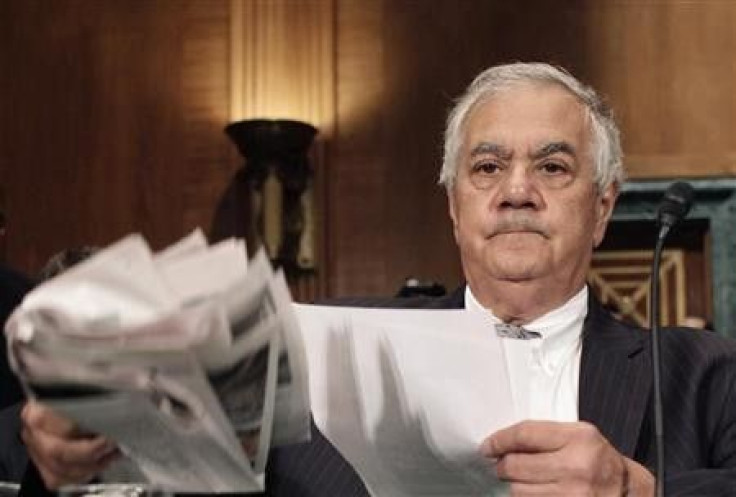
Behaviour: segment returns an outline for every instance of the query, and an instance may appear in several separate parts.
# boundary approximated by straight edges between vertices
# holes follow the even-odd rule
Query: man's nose
[[[529,208],[534,209],[538,207],[540,202],[539,193],[533,177],[533,173],[526,168],[521,166],[510,167],[502,181],[500,190],[499,203],[499,207],[522,208]]]

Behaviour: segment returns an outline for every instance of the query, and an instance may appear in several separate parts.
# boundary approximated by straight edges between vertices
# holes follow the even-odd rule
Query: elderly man
[[[565,72],[545,64],[513,64],[491,68],[477,77],[451,112],[447,125],[444,163],[439,180],[447,189],[449,212],[468,285],[446,298],[354,303],[379,305],[449,308],[463,307],[486,316],[491,334],[500,325],[523,325],[525,330],[503,338],[515,404],[529,419],[489,435],[480,448],[514,495],[654,495],[653,425],[649,407],[651,391],[651,365],[645,332],[614,320],[589,293],[584,281],[593,250],[602,240],[623,176],[617,127],[596,94]],[[716,335],[664,329],[663,346],[668,488],[671,495],[736,495],[736,344]],[[356,496],[368,494],[351,467],[316,429],[311,443],[272,450],[267,477],[268,496]],[[106,463],[113,449],[103,439],[75,439],[73,428],[36,403],[24,410],[25,440],[42,477],[49,486],[90,477]]]

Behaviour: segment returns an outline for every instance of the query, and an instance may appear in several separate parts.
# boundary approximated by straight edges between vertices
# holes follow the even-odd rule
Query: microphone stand
[[[653,380],[653,398],[656,453],[656,497],[665,497],[665,465],[664,428],[661,383],[660,337],[659,272],[662,251],[665,240],[672,226],[685,217],[691,206],[693,194],[692,187],[686,182],[676,182],[669,187],[665,194],[657,214],[659,229],[652,265],[650,300],[650,315],[651,345]]]
[[[660,229],[655,247],[652,266],[652,274],[650,282],[650,315],[651,349],[653,368],[653,393],[655,441],[656,449],[656,486],[655,493],[656,497],[664,497],[665,465],[663,408],[662,403],[661,380],[660,337],[659,325],[660,317],[659,294],[659,276],[661,255],[666,237],[670,230],[671,224],[663,224]]]

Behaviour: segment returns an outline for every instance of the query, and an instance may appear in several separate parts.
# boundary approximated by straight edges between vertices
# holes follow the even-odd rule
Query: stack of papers
[[[242,241],[229,240],[210,246],[198,230],[168,249],[154,255],[141,235],[130,235],[32,291],[12,316],[6,327],[11,364],[31,397],[37,397],[90,431],[103,434],[117,442],[125,456],[104,476],[115,481],[147,481],[179,492],[235,492],[262,491],[267,453],[271,446],[303,441],[309,438],[309,397],[306,360],[284,275],[273,272],[266,256],[260,252],[249,262]]]
[[[479,454],[479,445],[490,433],[519,421],[513,405],[502,343],[482,316],[465,310],[402,310],[296,305],[307,354],[312,411],[315,423],[357,471],[373,496],[412,497],[471,497],[507,495],[508,486],[497,479],[492,463]]]

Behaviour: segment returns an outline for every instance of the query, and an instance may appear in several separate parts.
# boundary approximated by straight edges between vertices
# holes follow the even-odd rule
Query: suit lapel
[[[579,388],[579,417],[596,425],[603,435],[624,455],[633,457],[649,401],[651,384],[650,364],[647,335],[639,330],[625,325],[613,319],[595,299],[591,298],[587,317],[583,329],[583,344]]]

